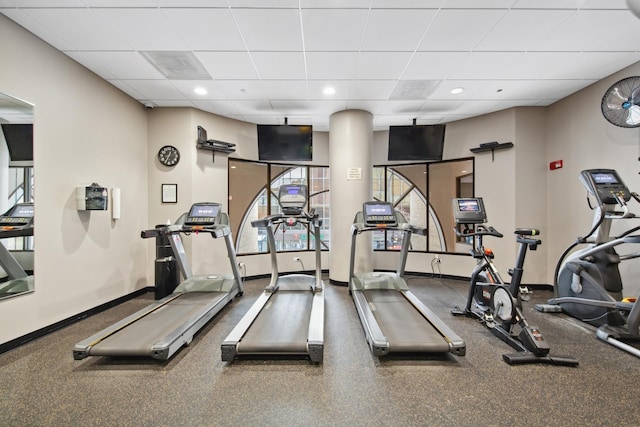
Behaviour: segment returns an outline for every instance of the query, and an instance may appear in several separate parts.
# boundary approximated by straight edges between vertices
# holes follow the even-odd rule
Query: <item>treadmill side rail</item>
[[[263,308],[274,293],[267,291],[263,291],[256,301],[248,311],[225,339],[221,345],[222,355],[222,361],[229,362],[235,359],[238,344],[242,338],[258,316]]]
[[[353,290],[352,293],[353,298],[364,329],[366,338],[373,354],[377,357],[387,355],[389,351],[389,343],[387,339],[384,335],[374,316],[362,291]]]
[[[314,293],[311,312],[310,316],[307,342],[307,346],[311,362],[322,363],[323,359],[324,329],[324,292],[316,290]]]
[[[426,319],[428,319],[429,323],[436,328],[449,344],[450,352],[458,356],[465,356],[466,352],[466,345],[463,339],[460,337],[434,313],[415,296],[412,292],[407,290],[408,291],[402,291],[405,297],[422,315]]]

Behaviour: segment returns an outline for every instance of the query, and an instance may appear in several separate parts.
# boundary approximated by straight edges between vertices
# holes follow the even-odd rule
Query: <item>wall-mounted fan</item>
[[[617,126],[627,128],[640,127],[640,75],[623,79],[612,85],[605,93],[602,99],[601,105],[601,109],[604,116],[609,122]]]

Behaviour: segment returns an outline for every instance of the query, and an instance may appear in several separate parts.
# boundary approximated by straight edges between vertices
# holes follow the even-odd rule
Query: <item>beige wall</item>
[[[147,245],[139,237],[140,230],[147,226],[147,138],[146,115],[141,105],[5,17],[0,15],[0,91],[35,104],[34,147],[36,208],[35,221],[35,255],[36,289],[34,293],[2,301],[0,312],[0,343],[6,342],[147,286],[149,255]],[[75,186],[93,182],[110,188],[119,187],[122,193],[122,220],[112,221],[108,212],[78,212],[75,207]]]

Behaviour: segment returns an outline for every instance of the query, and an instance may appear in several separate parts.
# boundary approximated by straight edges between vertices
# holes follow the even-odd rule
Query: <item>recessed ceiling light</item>
[[[205,88],[201,87],[196,87],[194,90],[195,93],[199,95],[206,95],[208,92]]]
[[[464,90],[464,88],[462,87],[458,87],[453,89],[449,92],[452,94],[459,94],[463,92]]]
[[[334,95],[336,91],[334,87],[330,86],[328,86],[323,89],[323,94],[328,96],[333,95]]]

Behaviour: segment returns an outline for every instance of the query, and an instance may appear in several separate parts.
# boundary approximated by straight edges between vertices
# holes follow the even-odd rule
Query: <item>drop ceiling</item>
[[[189,107],[248,122],[264,124],[312,124],[315,130],[328,130],[330,114],[347,109],[362,109],[373,113],[374,130],[386,129],[390,125],[445,123],[518,106],[547,106],[640,60],[640,21],[627,8],[625,0],[19,0],[0,0],[0,12],[143,104],[159,107]],[[453,88],[465,88],[461,94],[451,94]],[[197,87],[207,90],[202,96],[193,91]],[[333,87],[334,94],[324,94],[326,87]]]

